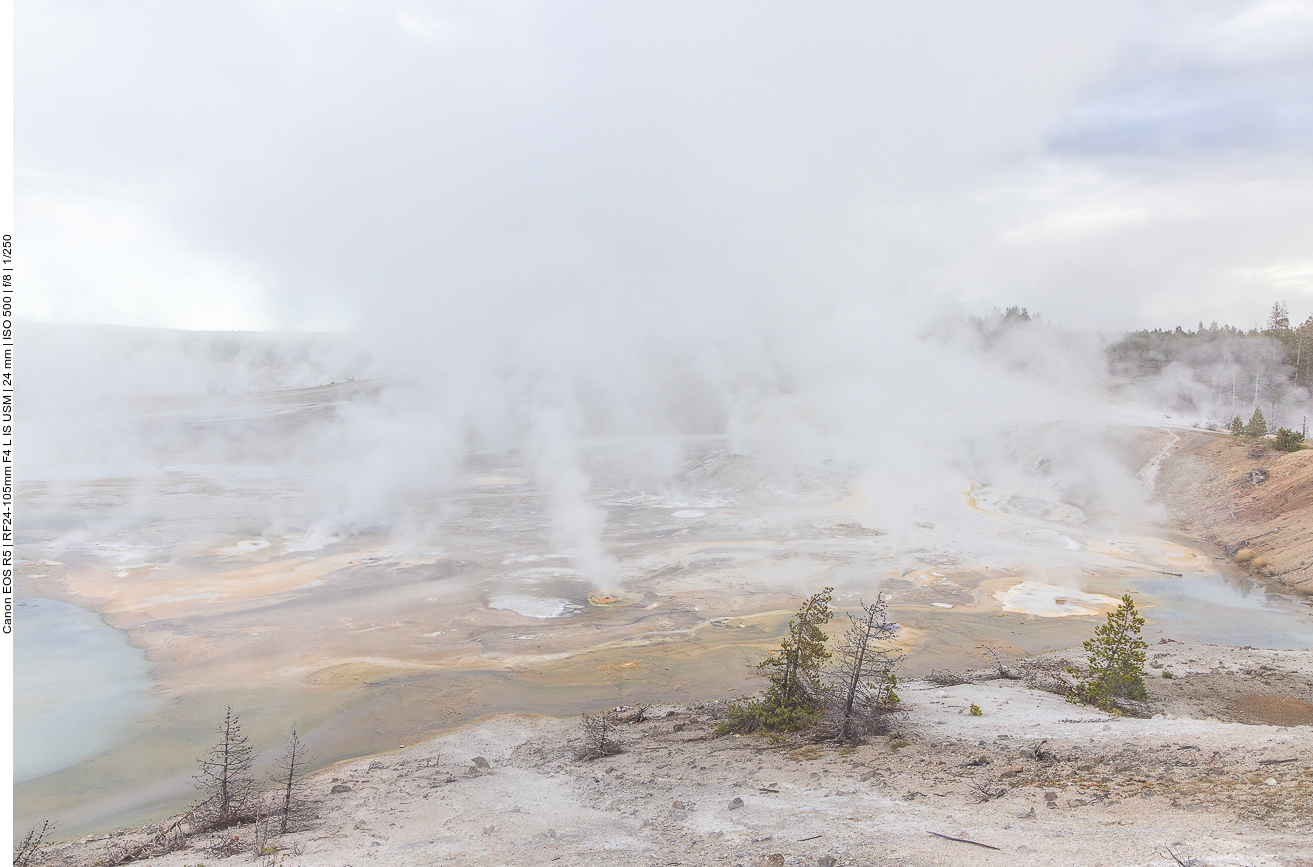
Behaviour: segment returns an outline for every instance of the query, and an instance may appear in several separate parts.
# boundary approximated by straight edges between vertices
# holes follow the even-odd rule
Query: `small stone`
[[[756,860],[754,867],[784,867],[784,856],[779,853],[759,856]]]
[[[677,733],[685,730],[685,723],[679,722],[681,723],[675,723],[673,727],[673,732]]]
[[[732,811],[740,808],[744,806],[743,800],[740,797],[736,797],[730,801],[727,808]]]
[[[472,764],[479,768],[484,769],[490,768],[490,763],[485,757],[477,756],[471,759]]]
[[[824,855],[817,859],[817,867],[835,867],[837,860],[834,856],[828,855]]]
[[[1058,796],[1057,792],[1044,792],[1044,799],[1047,801],[1052,802],[1057,800]]]
[[[1081,807],[1086,806],[1088,802],[1083,799],[1068,799],[1066,804],[1070,807]]]
[[[1265,781],[1265,785],[1272,786],[1276,786],[1279,782],[1274,778],[1269,778]]]
[[[686,808],[685,803],[679,800],[672,801],[671,809],[681,810]]]
[[[346,793],[352,791],[350,786],[342,784],[333,785],[330,791],[331,794],[335,794]]]

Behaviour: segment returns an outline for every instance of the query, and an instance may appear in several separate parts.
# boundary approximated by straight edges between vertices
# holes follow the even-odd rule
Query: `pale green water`
[[[14,783],[24,782],[65,768],[118,746],[157,703],[145,654],[130,644],[125,633],[106,625],[95,613],[68,603],[34,597],[17,602],[14,648]]]

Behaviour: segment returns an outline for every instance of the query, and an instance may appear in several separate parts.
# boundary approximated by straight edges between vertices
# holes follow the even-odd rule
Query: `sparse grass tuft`
[[[814,745],[810,745],[787,752],[786,757],[793,761],[814,761],[823,757],[823,753],[821,747]]]

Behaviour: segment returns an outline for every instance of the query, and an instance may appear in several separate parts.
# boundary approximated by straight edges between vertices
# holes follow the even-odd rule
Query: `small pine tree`
[[[1305,437],[1302,432],[1280,427],[1276,433],[1273,447],[1279,451],[1292,452],[1302,449]]]
[[[198,808],[208,829],[220,829],[255,820],[257,807],[254,781],[250,775],[253,758],[252,750],[241,730],[239,716],[228,706],[223,722],[217,728],[221,740],[199,761],[202,770],[195,778],[197,787],[208,793],[208,797]]]
[[[1240,436],[1245,433],[1245,427],[1240,415],[1235,415],[1230,424],[1230,431],[1233,435]]]
[[[1253,437],[1264,437],[1268,434],[1267,424],[1261,410],[1261,407],[1256,406],[1253,414],[1249,423],[1244,430],[1246,434]]]
[[[1127,594],[1122,597],[1118,608],[1107,615],[1107,622],[1097,628],[1094,639],[1083,642],[1089,661],[1089,672],[1077,686],[1077,694],[1081,700],[1107,711],[1116,711],[1116,699],[1143,700],[1147,695],[1144,678],[1147,643],[1139,636],[1146,619],[1139,616],[1131,596]]]
[[[831,604],[833,588],[828,587],[807,600],[789,624],[788,633],[782,641],[780,649],[769,654],[757,668],[766,673],[770,683],[763,698],[759,701],[731,708],[728,721],[717,728],[717,732],[748,731],[764,728],[770,731],[796,731],[813,723],[824,707],[824,695],[820,679],[823,663],[832,656],[825,646],[828,637],[820,627],[832,619]]]

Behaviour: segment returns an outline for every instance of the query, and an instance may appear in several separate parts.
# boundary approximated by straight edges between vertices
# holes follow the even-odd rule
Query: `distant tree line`
[[[1313,314],[1297,327],[1292,327],[1286,302],[1275,302],[1264,327],[1246,330],[1213,322],[1206,327],[1202,321],[1194,331],[1178,326],[1171,330],[1156,329],[1127,332],[1108,349],[1109,366],[1115,375],[1137,377],[1155,375],[1172,363],[1191,363],[1202,358],[1226,355],[1241,363],[1260,360],[1286,368],[1289,380],[1295,385],[1308,386],[1313,383]]]
[[[1250,436],[1267,436],[1282,415],[1304,427],[1300,405],[1308,402],[1308,388],[1313,385],[1313,315],[1294,328],[1285,302],[1274,303],[1264,326],[1246,330],[1214,322],[1191,330],[1178,326],[1172,330],[1144,330],[1125,333],[1106,349],[1111,374],[1129,382],[1148,382],[1157,379],[1166,384],[1157,394],[1172,403],[1174,408],[1201,412],[1220,420],[1231,419],[1231,431]],[[1239,431],[1234,419],[1240,418]]]

